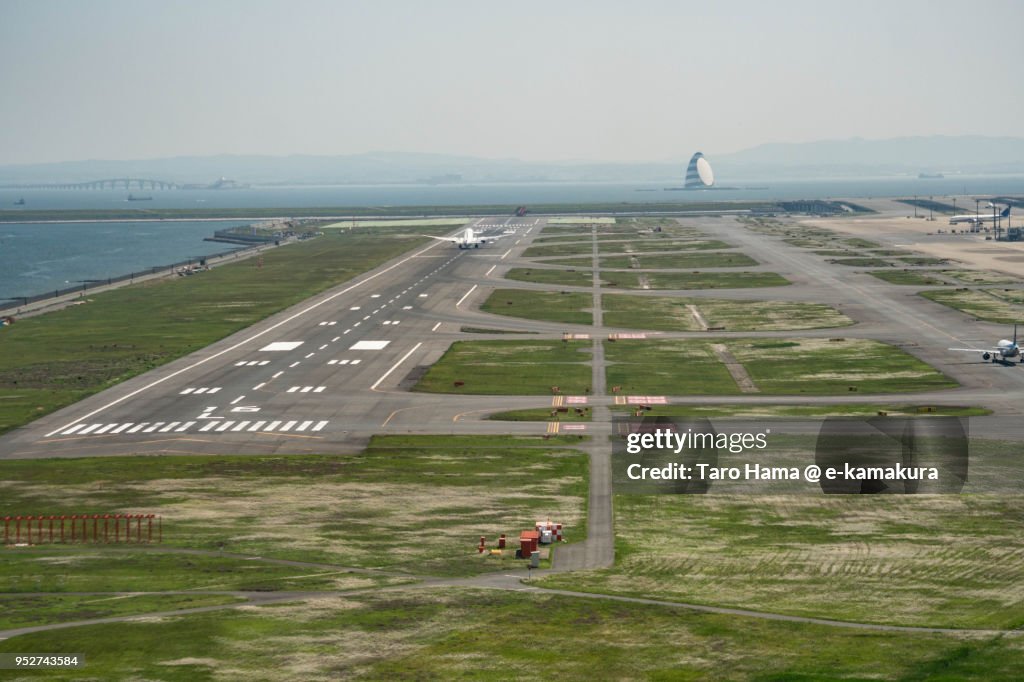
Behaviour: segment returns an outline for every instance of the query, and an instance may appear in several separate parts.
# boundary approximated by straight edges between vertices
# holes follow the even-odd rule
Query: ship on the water
[[[152,196],[136,196],[132,194],[128,194],[127,201],[148,201],[152,200]]]

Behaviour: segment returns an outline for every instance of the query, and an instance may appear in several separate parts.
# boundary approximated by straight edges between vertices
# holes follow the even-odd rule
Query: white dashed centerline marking
[[[443,323],[439,321],[439,322],[436,323],[431,330],[432,332],[436,332],[441,325]]]

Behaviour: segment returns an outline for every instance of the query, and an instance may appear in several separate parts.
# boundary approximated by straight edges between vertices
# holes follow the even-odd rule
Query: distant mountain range
[[[824,174],[829,176],[856,174],[891,174],[927,172],[960,173],[1024,173],[1024,138],[976,136],[930,136],[868,140],[857,138],[799,143],[769,143],[717,158],[716,170],[723,172],[734,169],[744,175],[757,174],[779,167],[789,173]]]
[[[148,178],[185,183],[208,183],[220,177],[255,184],[407,183],[588,181],[678,183],[684,175],[688,159],[693,150],[681,150],[673,160],[647,163],[543,162],[418,153],[387,152],[332,156],[302,155],[281,156],[249,155],[188,156],[140,160],[91,160],[38,164],[0,165],[0,185],[82,181],[120,177]],[[787,178],[869,177],[883,175],[916,175],[922,172],[951,174],[1024,173],[1024,137],[933,136],[867,140],[858,138],[800,143],[769,143],[731,154],[716,154],[713,149],[702,149],[714,168],[720,184]]]

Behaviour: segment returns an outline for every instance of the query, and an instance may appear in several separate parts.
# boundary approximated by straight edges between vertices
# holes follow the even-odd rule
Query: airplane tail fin
[[[1002,210],[1001,217],[1002,217],[1006,218],[1010,216],[1011,206],[1007,205],[1003,212]]]

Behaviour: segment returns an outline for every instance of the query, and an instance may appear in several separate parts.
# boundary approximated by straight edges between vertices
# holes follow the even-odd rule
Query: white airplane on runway
[[[463,233],[456,237],[444,237],[430,236],[434,239],[451,242],[457,245],[459,249],[479,248],[481,244],[486,244],[487,240],[474,231],[472,227],[467,227]]]
[[[1024,355],[1022,355],[1021,350],[1017,343],[1017,326],[1015,323],[1014,330],[1013,341],[1005,339],[998,341],[995,348],[987,349],[957,348],[948,348],[952,351],[977,352],[982,353],[982,358],[986,361],[991,359],[992,362],[1007,361],[1015,357],[1020,357],[1020,363],[1024,364]]]
[[[1011,206],[1007,205],[1005,209],[997,215],[988,214],[988,215],[982,213],[957,215],[950,218],[949,224],[967,223],[980,225],[986,222],[995,223],[999,219],[1008,219],[1010,215]],[[988,207],[991,208],[995,206],[989,202]]]

